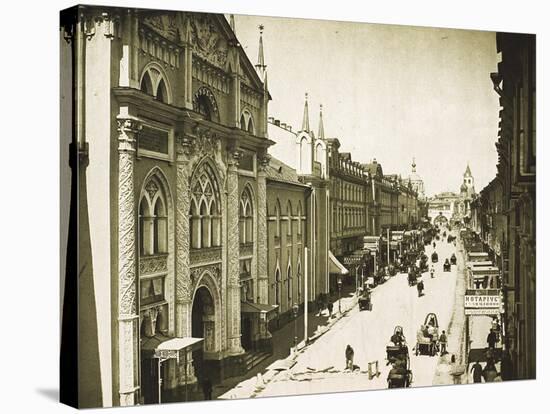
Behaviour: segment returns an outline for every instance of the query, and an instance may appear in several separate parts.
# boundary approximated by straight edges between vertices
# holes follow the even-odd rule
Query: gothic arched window
[[[324,164],[323,155],[323,148],[321,144],[319,143],[316,147],[316,161],[320,162],[320,163]]]
[[[171,103],[170,93],[167,80],[160,66],[156,64],[152,64],[147,67],[143,73],[141,80],[140,87],[141,91],[164,103]]]
[[[306,137],[303,137],[300,142],[300,167],[301,171],[306,171],[308,170],[310,154],[309,156],[309,146]]]
[[[281,224],[280,211],[279,202],[277,199],[275,206],[275,218],[276,222],[275,229],[275,236],[277,237],[281,237]]]
[[[141,255],[151,255],[159,253],[167,253],[167,222],[166,201],[160,185],[156,178],[151,178],[145,185],[145,191],[140,199],[139,210],[139,249]]]
[[[195,249],[220,246],[221,223],[220,194],[218,183],[216,177],[212,168],[208,162],[203,162],[195,172],[191,181],[191,188],[192,190],[189,216],[190,224],[190,230],[191,248]]]
[[[152,82],[150,76],[148,72],[146,72],[143,76],[141,81],[141,85],[140,87],[141,91],[149,95],[153,95],[153,89]]]
[[[281,295],[280,288],[281,280],[281,276],[279,268],[276,269],[275,278],[275,303],[280,306],[281,302]]]
[[[300,235],[302,234],[302,207],[300,201],[298,205],[297,218],[297,234]]]
[[[245,188],[241,195],[239,209],[239,235],[241,244],[251,243],[254,241],[253,234],[253,214],[252,201],[251,194],[248,188]]]
[[[292,306],[292,287],[293,289],[292,283],[293,285],[292,270],[290,260],[289,261],[287,269],[287,282],[288,286],[287,293],[289,307]]]
[[[292,236],[292,208],[290,200],[289,200],[287,204],[287,235],[290,239]]]

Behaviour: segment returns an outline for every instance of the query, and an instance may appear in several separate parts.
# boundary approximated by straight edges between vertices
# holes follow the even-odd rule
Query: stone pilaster
[[[190,139],[182,134],[177,140],[177,148],[176,205],[176,313],[176,337],[188,337],[192,335],[191,328],[191,299],[192,293],[190,289],[191,284],[190,275],[190,236],[189,225],[190,191],[189,186],[190,180],[188,167],[190,146]],[[178,368],[178,381],[180,385],[196,383],[192,362],[192,353],[188,351],[182,351],[187,353],[187,365],[184,355],[181,356]]]
[[[257,278],[259,303],[268,304],[268,285],[267,262],[267,228],[266,173],[270,158],[266,153],[259,161],[259,165],[257,177],[258,198],[257,209],[257,259]]]
[[[239,204],[238,171],[237,173],[238,161],[242,154],[239,150],[232,149],[229,154],[227,184],[227,243],[226,247],[227,251],[227,291],[228,313],[227,318],[228,354],[235,355],[243,353],[244,351],[241,345],[241,338],[240,319],[241,315],[240,298],[239,269]]]
[[[136,148],[136,135],[140,127],[136,119],[128,115],[117,118],[119,131],[118,214],[118,299],[119,305],[118,314],[119,356],[119,386],[120,406],[126,406],[135,405],[135,392],[137,388],[137,339],[135,334],[138,320],[136,296],[137,292],[136,285],[136,207],[134,188],[134,168]]]

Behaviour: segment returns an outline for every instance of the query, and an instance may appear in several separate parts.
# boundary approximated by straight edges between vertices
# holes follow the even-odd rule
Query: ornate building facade
[[[295,133],[290,125],[270,117],[268,127],[270,139],[276,143],[269,150],[272,159],[268,173],[268,258],[270,293],[270,303],[278,307],[277,319],[272,321],[270,326],[274,329],[289,321],[293,315],[292,307],[297,304],[299,313],[303,310],[305,301],[312,302],[329,292],[330,239],[329,226],[329,203],[330,191],[327,147],[321,124],[317,138],[310,127],[307,93],[301,128]],[[309,253],[306,259],[305,250],[307,246]]]
[[[471,204],[476,196],[474,179],[469,166],[468,164],[463,175],[462,182],[459,193],[449,192],[442,192],[428,199],[428,214],[433,224],[457,223],[464,224],[469,222],[471,218]]]
[[[498,139],[496,143],[499,159],[496,178],[502,194],[500,201],[507,220],[507,230],[501,237],[500,249],[502,253],[505,332],[505,345],[512,355],[514,378],[524,379],[536,377],[536,175],[536,45],[535,36],[509,33],[497,33],[496,47],[502,58],[498,65],[498,72],[491,75],[495,91],[499,96],[501,106]]]
[[[503,300],[503,346],[510,353],[512,362],[510,379],[532,379],[536,377],[536,160],[536,36],[510,33],[496,33],[496,48],[502,58],[498,65],[498,72],[492,73],[491,78],[501,106],[497,144],[498,160],[496,177],[484,188],[472,204],[472,229],[478,234],[501,271]]]
[[[267,269],[266,190],[267,148],[273,143],[267,139],[267,108],[269,97],[264,63],[252,66],[224,15],[84,6],[66,10],[62,16],[61,57],[72,69],[68,75],[77,89],[78,100],[71,109],[71,82],[62,82],[62,96],[66,96],[64,110],[73,117],[76,130],[71,148],[80,172],[78,185],[89,194],[80,200],[90,224],[81,230],[79,244],[90,243],[89,251],[80,252],[78,273],[89,278],[88,290],[80,294],[91,295],[97,304],[80,310],[80,319],[96,328],[80,332],[99,365],[99,376],[92,381],[82,378],[79,393],[81,406],[132,405],[159,401],[158,384],[162,379],[162,393],[202,380],[196,376],[207,375],[214,381],[243,372],[241,301],[269,304],[269,289]],[[249,334],[256,339],[269,339],[266,325]],[[92,363],[82,354],[79,371],[85,373]],[[165,353],[161,365],[156,362],[162,349]]]
[[[340,144],[339,140],[335,138],[327,139],[328,146],[331,189],[331,251],[338,257],[344,257],[363,247],[363,238],[367,233],[369,223],[368,218],[368,196],[369,186],[368,175],[360,163],[352,161],[351,154],[346,152],[339,152]]]

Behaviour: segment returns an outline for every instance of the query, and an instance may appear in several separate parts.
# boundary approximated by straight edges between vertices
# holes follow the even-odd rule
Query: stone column
[[[190,289],[191,284],[189,263],[190,251],[189,213],[190,205],[190,180],[188,167],[190,147],[190,139],[184,135],[180,135],[177,139],[176,149],[177,157],[176,198],[176,289],[175,325],[177,337],[192,337],[191,326],[191,299],[192,293]],[[182,351],[187,353],[187,357],[182,355],[178,368],[178,381],[180,385],[197,383],[192,363],[192,351]],[[187,359],[187,374],[185,365]]]
[[[120,406],[127,406],[135,405],[135,392],[137,388],[137,354],[138,356],[136,329],[139,318],[137,311],[136,296],[137,292],[136,285],[136,205],[134,189],[134,167],[136,151],[136,136],[140,126],[136,119],[128,115],[117,117],[119,133],[118,212],[118,297],[119,307],[118,311],[119,359],[119,388]]]
[[[227,198],[227,243],[226,247],[227,251],[227,294],[228,312],[227,319],[228,355],[235,355],[243,353],[244,351],[241,345],[241,338],[240,319],[241,315],[240,298],[239,269],[239,204],[238,171],[237,173],[238,161],[242,153],[238,150],[232,149],[228,155]]]
[[[267,262],[267,216],[266,173],[270,158],[266,153],[259,161],[259,165],[257,177],[258,198],[257,207],[257,267],[257,278],[259,303],[268,304],[268,285]]]

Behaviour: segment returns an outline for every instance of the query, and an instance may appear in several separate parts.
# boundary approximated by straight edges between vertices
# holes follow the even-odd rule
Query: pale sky
[[[495,145],[498,129],[498,96],[493,90],[489,74],[497,69],[497,56],[494,32],[474,31],[312,20],[235,15],[237,36],[253,64],[257,63],[259,34],[258,25],[265,25],[263,37],[269,89],[273,99],[269,105],[269,115],[292,125],[295,131],[301,127],[305,91],[309,94],[310,124],[316,135],[318,130],[319,104],[323,104],[324,136],[339,138],[341,145],[340,151],[352,153],[352,160],[368,162],[374,158],[381,163],[385,174],[397,173],[405,176],[409,174],[413,155],[416,159],[418,173],[424,179],[427,196],[442,191],[458,191],[468,161],[474,176],[476,191],[480,191],[496,174],[497,155]]]

